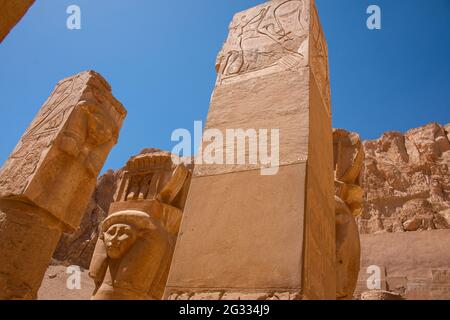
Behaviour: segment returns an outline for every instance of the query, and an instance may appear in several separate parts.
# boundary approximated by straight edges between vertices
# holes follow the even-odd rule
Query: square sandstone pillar
[[[336,293],[334,188],[332,132],[327,48],[314,2],[310,0],[275,0],[236,14],[230,26],[229,36],[217,60],[218,79],[212,98],[206,129],[217,129],[223,132],[228,129],[279,129],[279,147],[280,165],[277,175],[261,175],[261,165],[249,164],[232,165],[228,164],[196,165],[165,294],[168,299],[334,299]]]
[[[109,85],[97,72],[87,71],[61,81],[39,112],[0,171],[0,280],[0,299],[30,299],[35,298],[46,269],[62,232],[75,230],[79,225],[96,184],[97,177],[112,147],[116,144],[121,126],[126,114],[125,108],[113,96]]]

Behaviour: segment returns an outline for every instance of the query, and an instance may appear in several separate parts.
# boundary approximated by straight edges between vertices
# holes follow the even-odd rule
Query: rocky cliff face
[[[434,123],[415,129],[410,130],[405,134],[394,132],[385,133],[380,139],[363,142],[366,155],[362,177],[362,184],[365,191],[364,213],[359,220],[360,233],[365,234],[384,232],[407,232],[423,230],[446,229],[450,228],[450,124],[444,126]]]

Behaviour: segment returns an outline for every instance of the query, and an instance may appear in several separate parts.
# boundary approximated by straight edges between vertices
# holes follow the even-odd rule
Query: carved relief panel
[[[93,189],[98,175],[111,149],[117,142],[119,130],[126,115],[126,110],[112,95],[110,86],[100,75],[92,71],[87,71],[59,82],[50,98],[44,104],[0,172],[0,197],[4,199],[14,199],[19,198],[32,203],[51,213],[69,227],[77,226]]]
[[[217,84],[225,84],[259,76],[278,72],[302,65],[306,65],[308,60],[308,39],[309,23],[308,19],[310,0],[277,0],[253,8],[237,14],[230,25],[228,38],[217,58],[216,68],[219,75]]]

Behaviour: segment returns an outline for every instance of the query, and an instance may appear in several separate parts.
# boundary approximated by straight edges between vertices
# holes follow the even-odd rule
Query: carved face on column
[[[88,114],[87,121],[88,119],[88,142],[94,146],[101,145],[110,141],[117,138],[118,133],[117,127],[114,122],[109,116],[104,113],[100,107],[94,105],[89,107],[87,112]]]
[[[84,102],[79,104],[73,113],[72,117],[65,127],[59,146],[61,150],[83,162],[86,168],[91,175],[95,177],[103,166],[105,155],[110,148],[116,143],[118,135],[118,128],[111,116],[100,107],[94,104]]]
[[[106,248],[107,254],[111,259],[118,259],[122,258],[125,253],[134,245],[138,236],[136,230],[134,230],[132,226],[125,224],[116,224],[109,227],[107,231],[104,234],[104,240]]]

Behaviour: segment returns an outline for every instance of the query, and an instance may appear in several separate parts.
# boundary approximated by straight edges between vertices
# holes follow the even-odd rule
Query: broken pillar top
[[[60,81],[49,98],[44,104],[22,137],[0,172],[0,200],[15,200],[34,205],[48,212],[63,224],[70,228],[76,228],[95,185],[96,179],[111,148],[117,143],[119,131],[127,112],[120,102],[113,97],[110,86],[101,75],[93,71],[86,71]]]
[[[325,37],[323,33],[314,0],[273,0],[238,13],[234,17],[229,27],[229,35],[216,61],[216,69],[218,73],[217,85],[230,84],[296,68],[309,66],[313,68],[326,105],[329,106],[331,101],[330,95],[328,61],[328,49]]]

